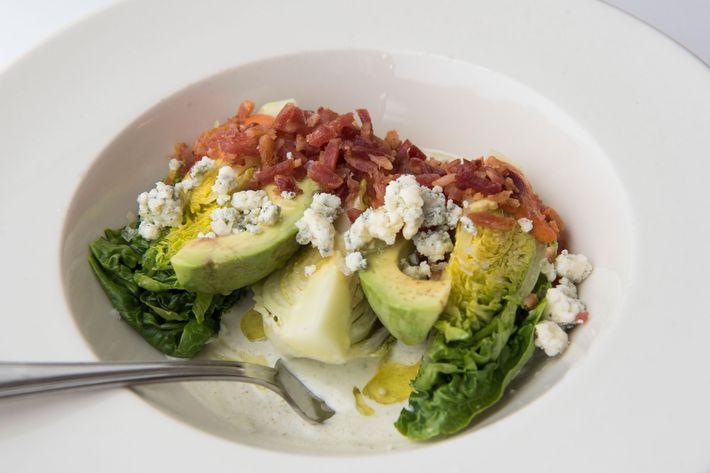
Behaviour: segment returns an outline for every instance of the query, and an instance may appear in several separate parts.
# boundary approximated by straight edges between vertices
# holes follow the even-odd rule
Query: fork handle
[[[275,381],[276,369],[248,363],[236,362],[165,361],[167,362],[127,363],[16,363],[0,362],[0,398],[20,396],[47,392],[71,390],[92,387],[126,386],[124,385],[193,380],[230,380],[258,384],[273,390],[282,391]]]

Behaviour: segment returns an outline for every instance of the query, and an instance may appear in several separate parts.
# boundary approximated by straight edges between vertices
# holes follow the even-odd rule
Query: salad
[[[202,352],[208,342],[219,336],[221,317],[241,298],[253,295],[253,308],[240,317],[246,343],[268,343],[280,356],[339,366],[364,357],[380,359],[377,371],[365,386],[353,386],[353,403],[363,416],[375,415],[374,405],[403,403],[395,427],[406,437],[419,441],[453,434],[469,426],[473,418],[495,404],[538,347],[549,356],[560,355],[568,345],[568,330],[588,319],[586,307],[578,298],[577,287],[593,270],[588,258],[564,249],[561,217],[538,197],[522,172],[499,156],[471,159],[447,159],[426,153],[392,129],[382,138],[376,135],[367,109],[341,115],[325,107],[304,111],[292,99],[264,104],[255,114],[255,103],[244,100],[235,116],[205,131],[192,145],[177,144],[165,178],[137,197],[138,217],[119,229],[109,229],[90,245],[89,262],[103,290],[122,318],[152,346],[171,357],[191,358]],[[397,363],[389,355],[400,347],[416,347],[412,363]]]

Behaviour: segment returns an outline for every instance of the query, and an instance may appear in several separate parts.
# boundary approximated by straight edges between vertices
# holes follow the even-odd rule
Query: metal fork
[[[280,396],[302,417],[309,422],[315,424],[322,423],[336,413],[323,401],[306,388],[279,360],[273,368],[244,362],[206,361],[191,361],[80,363],[22,363],[0,362],[0,398],[21,396],[40,393],[62,391],[93,387],[110,387],[163,382],[202,380],[226,380],[256,384],[271,390]]]

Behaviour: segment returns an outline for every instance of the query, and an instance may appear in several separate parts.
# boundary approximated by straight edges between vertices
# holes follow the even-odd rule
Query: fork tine
[[[288,370],[283,361],[280,358],[275,365],[276,373],[275,379],[277,383],[283,390],[282,395],[287,402],[306,420],[311,423],[316,424],[322,423],[334,415],[335,411],[331,408],[321,399],[314,394],[297,378]]]

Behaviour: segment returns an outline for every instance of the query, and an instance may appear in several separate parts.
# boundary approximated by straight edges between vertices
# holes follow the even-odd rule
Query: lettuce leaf
[[[89,263],[109,300],[126,322],[154,347],[167,355],[184,358],[191,358],[201,351],[207,341],[218,331],[221,315],[241,297],[241,291],[236,291],[226,296],[201,294],[186,291],[179,286],[174,271],[170,268],[156,263],[153,250],[159,242],[152,244],[131,232],[110,229],[90,245]]]
[[[415,389],[395,425],[401,433],[414,440],[424,440],[443,435],[450,435],[468,426],[473,418],[499,400],[506,387],[534,352],[534,327],[541,316],[546,301],[541,302],[530,312],[521,307],[522,298],[533,291],[542,299],[548,285],[546,278],[540,275],[540,268],[545,248],[530,235],[521,231],[517,226],[511,230],[502,232],[481,227],[475,236],[459,228],[449,266],[452,279],[452,290],[444,313],[435,326],[421,367],[413,383]]]
[[[403,410],[395,424],[396,428],[407,437],[417,440],[426,440],[437,436],[454,434],[468,426],[473,418],[500,400],[507,386],[531,357],[534,351],[534,327],[541,317],[545,304],[544,300],[530,313],[519,307],[517,301],[508,301],[500,315],[491,325],[495,325],[485,337],[447,343],[442,332],[435,332],[428,348],[425,363],[414,382],[415,390],[409,398],[409,407]],[[523,313],[527,314],[517,328],[512,321]]]

